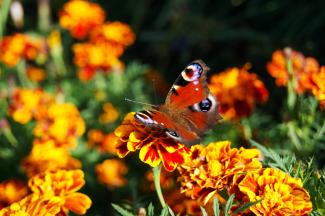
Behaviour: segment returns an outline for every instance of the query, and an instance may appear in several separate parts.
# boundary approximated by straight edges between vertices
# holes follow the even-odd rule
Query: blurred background
[[[84,83],[76,78],[77,71],[73,49],[74,44],[88,42],[88,38],[72,38],[70,32],[59,25],[59,12],[68,1],[58,0],[20,0],[17,7],[12,7],[5,26],[5,35],[11,35],[18,32],[47,37],[52,31],[59,30],[62,43],[61,60],[57,61],[55,55],[51,56],[54,60],[46,60],[40,65],[49,72],[44,81],[36,82],[35,86],[43,88],[47,91],[64,94],[65,100],[76,105],[86,123],[85,133],[80,138],[78,147],[72,150],[72,155],[82,161],[82,167],[86,174],[86,185],[83,191],[90,196],[94,203],[88,215],[105,215],[112,210],[110,202],[131,204],[133,209],[146,205],[152,200],[156,200],[155,194],[146,187],[148,183],[143,181],[144,176],[148,176],[149,166],[145,166],[138,160],[138,153],[123,159],[128,168],[126,176],[128,183],[116,188],[97,183],[95,166],[107,158],[117,158],[115,154],[107,154],[90,147],[92,129],[99,130],[104,134],[112,133],[121,122],[126,113],[143,109],[143,105],[126,103],[124,97],[150,103],[163,102],[168,90],[183,68],[190,62],[196,59],[203,59],[210,68],[209,77],[231,67],[242,67],[249,64],[249,71],[256,73],[269,92],[269,97],[266,103],[259,105],[252,115],[234,122],[226,122],[210,133],[203,143],[225,139],[231,140],[234,146],[249,146],[248,140],[251,138],[282,153],[294,152],[298,158],[306,160],[314,156],[316,165],[320,169],[324,167],[325,159],[325,132],[320,128],[323,124],[324,110],[320,112],[316,98],[301,98],[294,109],[288,111],[286,106],[287,88],[276,87],[275,79],[268,73],[266,66],[271,59],[274,51],[288,47],[315,58],[321,66],[325,64],[325,1],[319,0],[310,1],[304,0],[289,1],[275,0],[270,1],[260,0],[150,0],[105,0],[91,1],[99,4],[106,11],[106,20],[123,22],[129,25],[135,35],[135,42],[127,48],[120,58],[125,65],[125,72],[120,76],[109,72],[109,77],[99,73],[91,81]],[[22,126],[10,118],[7,110],[10,102],[0,109],[1,117],[7,118],[18,143],[25,143],[23,147],[12,150],[8,146],[10,141],[5,141],[0,156],[3,161],[0,166],[2,181],[12,176],[27,179],[17,164],[30,152],[34,138],[31,132],[36,123],[32,122]],[[7,91],[12,83],[12,73],[16,70],[1,64],[2,74],[8,81],[1,80],[1,93]],[[288,124],[291,120],[295,130],[303,128],[298,137],[303,145],[297,148],[288,137]],[[102,121],[98,118],[99,114],[107,112],[108,120]],[[23,6],[23,18],[15,19],[22,11],[19,5]],[[63,75],[57,72],[61,66],[66,71]],[[313,139],[316,132],[320,134],[319,140]],[[306,108],[311,104],[315,105],[313,109]]]

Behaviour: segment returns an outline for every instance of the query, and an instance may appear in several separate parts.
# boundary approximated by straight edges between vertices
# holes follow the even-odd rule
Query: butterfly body
[[[136,119],[148,127],[155,127],[165,131],[168,136],[179,142],[186,144],[192,144],[199,141],[202,136],[218,122],[221,118],[217,111],[218,104],[216,99],[210,92],[207,86],[206,74],[209,69],[202,60],[196,60],[189,64],[181,73],[174,83],[167,96],[164,104],[155,106],[151,109],[138,112],[135,115]]]

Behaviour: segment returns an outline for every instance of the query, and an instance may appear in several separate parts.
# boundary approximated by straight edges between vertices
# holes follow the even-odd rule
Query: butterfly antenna
[[[125,97],[125,101],[136,103],[148,106],[154,107],[154,105],[147,103],[137,101],[126,98]]]

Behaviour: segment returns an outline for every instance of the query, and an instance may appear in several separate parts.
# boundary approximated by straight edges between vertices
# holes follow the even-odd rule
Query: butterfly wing
[[[221,118],[217,111],[217,100],[210,92],[207,86],[206,74],[209,69],[202,60],[196,60],[191,63],[184,69],[176,80],[167,96],[164,104],[153,110],[139,111],[135,116],[139,121],[150,127],[158,127],[166,131],[166,134],[177,141],[187,144],[196,143],[205,132],[215,126]]]
[[[184,109],[197,103],[208,97],[209,90],[207,86],[206,74],[209,69],[206,65],[202,60],[196,60],[187,65],[176,80],[173,85],[166,97],[165,104],[167,106],[174,107],[178,109]]]

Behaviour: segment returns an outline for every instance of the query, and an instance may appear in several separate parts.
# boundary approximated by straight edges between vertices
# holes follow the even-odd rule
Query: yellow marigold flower
[[[119,59],[123,52],[123,47],[120,45],[116,45],[109,43],[100,43],[96,44],[90,43],[78,43],[73,46],[74,58],[74,63],[80,68],[79,75],[80,80],[88,80],[92,78],[95,74],[97,70],[103,72],[107,72],[111,70],[121,70],[124,66],[122,62]]]
[[[272,60],[267,65],[267,69],[270,75],[276,79],[276,84],[279,86],[286,86],[291,75],[295,86],[296,93],[302,93],[311,88],[310,83],[308,80],[308,76],[313,73],[319,71],[319,64],[316,59],[310,57],[306,57],[301,53],[291,49],[292,48],[286,48],[283,50],[279,50],[275,51],[272,55]],[[288,62],[291,61],[292,65],[292,75],[289,74],[288,67]]]
[[[79,160],[72,158],[68,151],[65,147],[58,147],[54,140],[49,139],[47,140],[36,140],[33,142],[33,146],[31,151],[27,157],[23,160],[22,165],[24,170],[29,177],[31,177],[39,173],[41,173],[47,170],[54,171],[61,169],[73,169],[80,168],[81,164]]]
[[[22,181],[14,179],[10,179],[2,182],[0,182],[0,208],[1,210],[1,206],[6,206],[13,203],[18,201],[22,199],[23,197],[27,195],[28,191],[28,189]]]
[[[108,124],[113,122],[116,121],[119,116],[119,112],[116,107],[114,107],[112,103],[105,103],[103,106],[103,110],[104,112],[100,115],[99,119],[100,123],[104,124]]]
[[[62,10],[59,13],[59,22],[62,27],[68,29],[71,35],[76,38],[81,39],[88,35],[91,30],[100,25],[104,23],[105,17],[105,11],[98,4],[83,0],[71,0],[64,5]]]
[[[12,67],[16,65],[22,59],[33,60],[38,56],[41,54],[44,54],[45,50],[45,41],[26,35],[18,33],[15,34],[10,36],[8,36],[4,37],[0,42],[0,61],[1,61],[9,67]]]
[[[165,133],[160,130],[150,129],[146,128],[143,124],[139,123],[134,117],[134,113],[127,114],[122,123],[114,132],[116,137],[114,141],[117,151],[118,157],[124,157],[131,152],[138,150],[140,150],[139,156],[140,160],[148,164],[153,167],[158,166],[162,162],[166,170],[173,171],[176,167],[176,166],[184,161],[184,157],[183,155],[188,149],[183,144],[175,142],[174,140],[168,137]]]
[[[29,180],[28,184],[33,193],[45,196],[56,196],[61,198],[65,201],[62,207],[64,211],[70,210],[75,213],[80,215],[86,213],[87,209],[89,209],[92,203],[90,199],[87,195],[77,192],[85,183],[83,170],[58,170],[55,172],[47,171],[37,175],[33,177]]]
[[[40,89],[33,90],[29,89],[18,88],[14,90],[14,91],[11,97],[10,105],[9,109],[9,113],[13,118],[17,122],[24,124],[30,121],[33,117],[37,118],[41,118],[47,110],[48,105],[53,102],[53,97],[45,93]]]
[[[116,159],[108,159],[99,164],[96,165],[96,171],[98,178],[99,182],[100,182],[106,185],[107,187],[112,188],[116,188],[124,186],[127,184],[127,179],[123,176],[128,172],[128,168],[124,162],[120,160]]]
[[[59,214],[62,206],[64,202],[64,200],[59,197],[53,196],[40,196],[37,194],[32,194],[17,202],[16,202],[12,204],[8,207],[1,210],[0,211],[0,216],[53,216]]]
[[[292,177],[282,171],[272,168],[266,168],[261,170],[258,172],[251,172],[244,175],[239,175],[235,180],[233,191],[236,191],[236,196],[242,198],[240,199],[246,202],[253,202],[261,199],[261,201],[248,209],[256,215],[260,216],[279,215],[306,215],[312,211],[312,204],[308,192],[302,187],[303,185],[301,179]]]
[[[117,22],[112,22],[106,23],[98,27],[91,32],[90,39],[91,41],[96,43],[107,42],[124,46],[124,47],[129,46],[134,43],[135,39],[135,35],[131,29],[127,24],[121,22],[115,21]]]
[[[267,101],[268,97],[268,92],[262,81],[259,80],[256,74],[248,72],[249,66],[245,66],[241,68],[230,68],[219,74],[214,75],[211,77],[209,87],[211,91],[218,99],[220,103],[219,110],[223,117],[227,119],[238,119],[247,116],[252,112],[255,107],[256,103],[261,102]]]
[[[41,137],[44,139],[49,138],[57,140],[57,145],[61,145],[74,148],[77,144],[77,138],[83,134],[85,130],[85,123],[80,114],[77,108],[73,104],[67,103],[57,104],[57,103],[50,106],[47,111],[47,115],[41,119],[38,120],[33,132],[36,137]]]
[[[258,170],[262,168],[262,165],[259,160],[261,159],[261,152],[256,149],[246,149],[242,147],[239,149],[230,147],[230,141],[220,141],[222,142],[211,143],[206,146],[196,145],[191,147],[191,153],[185,157],[185,162],[178,167],[178,171],[180,173],[181,191],[184,192],[193,199],[200,199],[204,204],[208,202],[208,200],[226,187],[232,182],[234,175],[245,172]]]
[[[40,82],[44,80],[46,76],[45,71],[43,69],[36,67],[28,67],[26,73],[27,73],[27,77],[31,80],[36,82]]]

